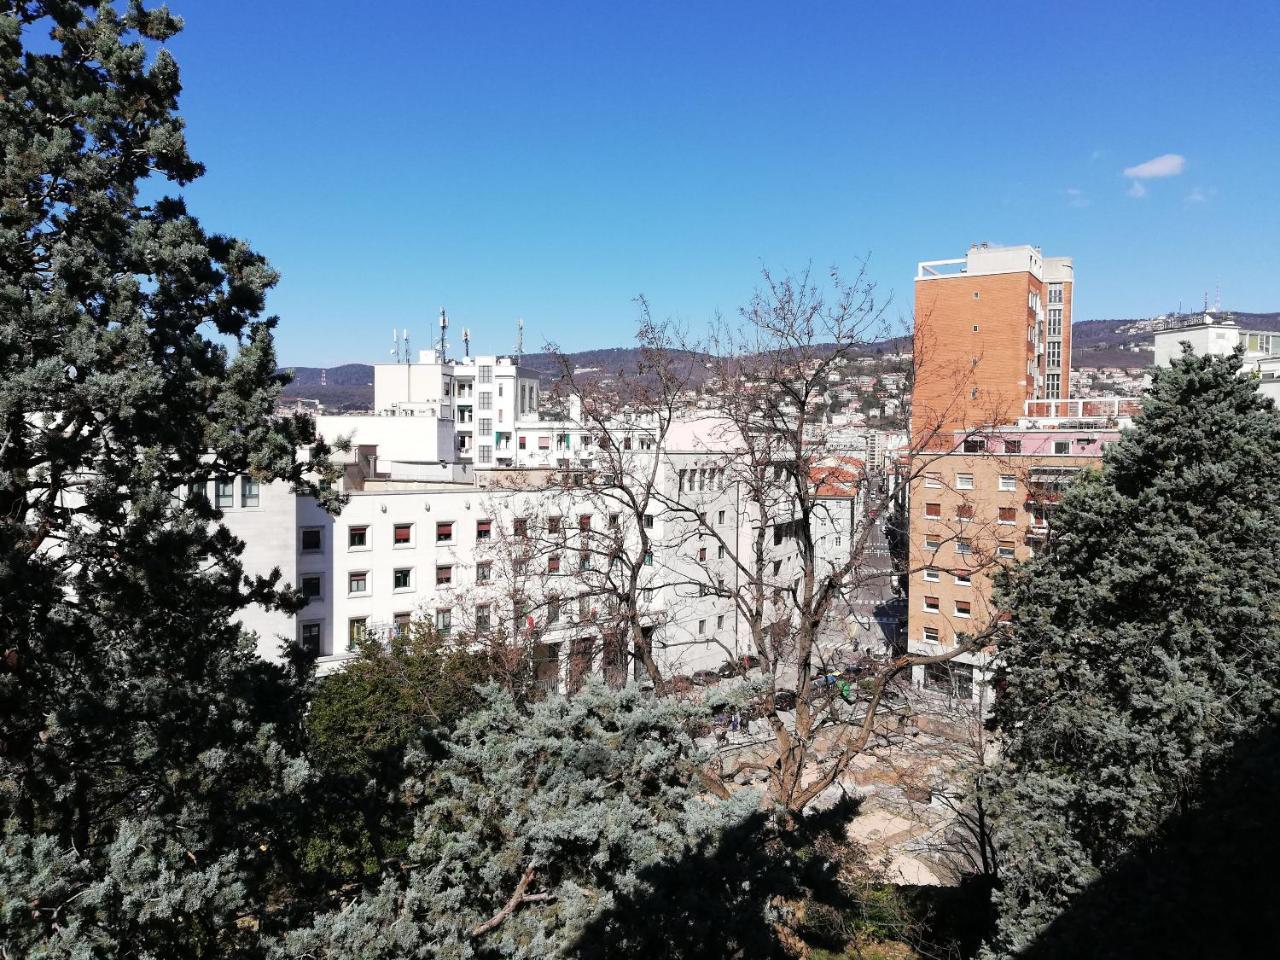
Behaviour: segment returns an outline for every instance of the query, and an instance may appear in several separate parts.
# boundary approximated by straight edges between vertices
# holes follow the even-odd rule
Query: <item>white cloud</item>
[[[1145,197],[1147,193],[1147,189],[1140,180],[1133,180],[1127,194],[1132,197],[1139,198]]]
[[[1160,178],[1179,175],[1183,172],[1186,160],[1182,155],[1174,154],[1164,154],[1140,164],[1126,168],[1123,172],[1125,176],[1135,180],[1140,179]]]
[[[1069,206],[1077,208],[1082,208],[1090,205],[1090,200],[1084,193],[1084,191],[1078,188],[1067,188],[1065,191],[1068,201]]]
[[[1206,189],[1199,187],[1195,187],[1186,196],[1184,201],[1188,204],[1197,204],[1207,202],[1210,198],[1216,194],[1216,188],[1210,188]]]

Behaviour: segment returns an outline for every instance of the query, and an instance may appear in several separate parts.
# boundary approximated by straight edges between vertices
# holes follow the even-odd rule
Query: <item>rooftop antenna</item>
[[[395,363],[399,364],[401,362],[399,334],[397,328],[393,327],[393,347],[390,353],[395,359]]]
[[[409,331],[406,328],[403,332],[404,363],[411,364],[410,339]]]
[[[1220,276],[1215,283],[1215,313],[1220,312],[1221,310],[1220,283]]]
[[[517,321],[516,361],[518,366],[522,358],[523,346],[524,321],[522,317],[519,317]]]
[[[446,363],[446,358],[447,342],[446,337],[448,325],[447,313],[442,305],[440,312],[440,320],[439,363]]]
[[[464,359],[469,359],[469,349],[470,335],[469,328],[464,328],[462,337],[464,345]]]

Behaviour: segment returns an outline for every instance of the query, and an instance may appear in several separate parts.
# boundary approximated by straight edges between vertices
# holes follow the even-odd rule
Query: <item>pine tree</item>
[[[734,928],[745,934],[763,915],[743,905],[764,894],[760,884],[716,884],[717,874],[707,869],[697,895],[677,900],[664,882],[666,866],[676,870],[750,820],[760,797],[747,790],[725,803],[707,799],[698,775],[705,758],[687,735],[695,709],[671,700],[646,698],[634,688],[614,693],[594,681],[572,698],[551,698],[522,711],[501,687],[491,684],[481,690],[486,706],[462,720],[448,744],[448,756],[437,765],[420,753],[404,793],[418,809],[407,879],[391,874],[380,888],[290,934],[283,955],[334,960],[416,957],[484,957],[538,958],[574,955],[588,942],[609,944],[604,955],[654,955],[636,944],[664,943],[696,922],[700,910],[722,922],[717,933],[693,942],[718,944],[717,955],[728,955]]]
[[[295,595],[274,577],[246,577],[239,551],[206,497],[177,495],[220,476],[287,480],[333,504],[307,477],[329,472],[322,447],[309,465],[298,454],[313,438],[306,421],[271,418],[281,387],[272,342],[273,319],[260,316],[275,271],[242,241],[204,231],[177,194],[144,201],[166,182],[181,187],[203,172],[188,154],[177,106],[179,70],[163,43],[182,26],[167,10],[67,0],[0,0],[0,652],[0,943],[6,956],[200,956],[253,950],[269,878],[286,868],[274,849],[281,799],[308,775],[297,745],[303,701],[300,669],[268,666],[233,619],[248,602],[288,604]]]
[[[1001,604],[1012,613],[1011,639],[1003,649],[1005,692],[997,702],[996,719],[1007,740],[999,785],[998,831],[1003,863],[998,949],[1011,953],[1023,949],[1086,887],[1159,833],[1162,823],[1190,806],[1208,768],[1236,743],[1277,714],[1280,686],[1280,416],[1240,369],[1240,356],[1196,357],[1188,351],[1169,368],[1157,371],[1134,427],[1106,452],[1101,471],[1078,482],[1066,493],[1053,519],[1053,542],[1047,553],[1011,571],[1000,586]]]

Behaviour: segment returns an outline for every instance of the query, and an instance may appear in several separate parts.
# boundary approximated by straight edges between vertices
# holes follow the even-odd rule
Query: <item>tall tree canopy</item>
[[[0,0],[0,651],[0,821],[0,941],[9,955],[188,956],[239,948],[261,924],[260,880],[281,865],[273,859],[275,798],[300,783],[307,770],[293,745],[302,700],[295,671],[261,663],[233,617],[246,603],[290,603],[277,578],[247,578],[239,560],[240,548],[205,497],[176,495],[219,476],[285,480],[334,502],[306,478],[326,469],[323,453],[307,465],[298,450],[313,439],[306,421],[271,418],[281,386],[263,301],[277,274],[243,241],[206,232],[165,184],[184,186],[203,172],[185,148],[177,65],[163,45],[182,25],[163,8],[56,0]]]
[[[1012,612],[1011,638],[1004,651],[1006,692],[996,703],[996,719],[1008,739],[1000,779],[999,831],[1004,867],[999,948],[1012,953],[1026,946],[1078,893],[1158,833],[1163,822],[1187,810],[1209,764],[1276,715],[1280,682],[1280,417],[1240,368],[1240,356],[1196,357],[1188,351],[1168,369],[1158,370],[1133,429],[1106,452],[1102,470],[1079,481],[1064,497],[1053,519],[1053,544],[1045,554],[1010,571],[1001,584],[1001,604]]]

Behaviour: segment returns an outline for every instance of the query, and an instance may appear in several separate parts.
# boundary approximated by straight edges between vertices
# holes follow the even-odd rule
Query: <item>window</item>
[[[435,617],[436,629],[439,634],[446,637],[450,635],[451,631],[451,609],[447,608],[441,608],[436,610]]]
[[[402,590],[411,588],[412,572],[411,568],[401,568],[393,570],[393,589]]]
[[[1070,454],[1070,441],[1060,440],[1055,440],[1053,443],[1053,451],[1055,455],[1066,455]]]
[[[1062,345],[1060,341],[1050,341],[1046,346],[1047,364],[1048,368],[1053,369],[1061,369],[1061,361]]]
[[[724,626],[725,616],[720,614],[717,618],[717,629],[722,629]]]
[[[367,538],[368,530],[368,526],[353,526],[348,528],[348,539],[349,549],[360,549],[367,548],[368,544]]]
[[[620,514],[616,513],[611,513],[609,517],[609,527],[613,529],[618,529],[620,525]]]
[[[652,529],[654,526],[654,519],[653,515],[645,514],[643,520],[643,526],[647,529]]]
[[[773,561],[772,571],[774,576],[778,576],[780,574],[781,564],[781,559]]]
[[[453,569],[451,565],[438,565],[436,568],[436,586],[446,586],[452,583],[452,571]]]
[[[940,605],[939,598],[935,596],[929,596],[925,595],[923,599],[923,608],[926,612],[937,613],[940,611]]]
[[[453,539],[453,522],[438,522],[436,525],[436,543],[451,543]]]
[[[525,518],[516,518],[513,523],[513,528],[514,536],[523,539],[528,537],[528,520]]]
[[[1016,478],[1012,475],[1001,475],[999,479],[999,490],[1006,492],[1016,491]]]
[[[483,434],[489,434],[493,432],[493,422],[492,418],[482,418],[484,417],[478,419],[478,433]]]
[[[953,578],[956,585],[966,587],[971,586],[971,578],[969,575],[955,574]]]
[[[348,638],[348,651],[354,651],[361,642],[366,638],[368,621],[367,617],[349,619]]]
[[[547,623],[552,624],[556,623],[560,620],[561,610],[561,602],[559,597],[553,596],[549,598],[547,608]]]
[[[493,398],[491,391],[480,391],[478,398],[478,409],[483,411],[492,410]]]
[[[547,567],[548,573],[558,573],[560,570],[560,555],[553,555],[548,558]]]
[[[322,597],[322,579],[320,575],[304,575],[301,579],[301,592],[304,599],[308,601]]]
[[[491,444],[480,444],[477,448],[477,464],[491,464],[493,460],[493,448]]]
[[[706,631],[706,625],[707,621],[704,619],[698,620],[697,629],[697,633],[700,635],[704,635]]]
[[[1046,376],[1046,393],[1049,398],[1056,398],[1060,393],[1061,379],[1061,375],[1057,373],[1051,373]]]
[[[302,649],[313,656],[321,655],[322,627],[322,622],[302,623],[300,636]]]
[[[938,502],[926,502],[925,507],[925,517],[939,518],[941,515],[941,504]]]
[[[350,594],[362,594],[367,592],[367,571],[354,571],[349,573],[348,580],[348,590]]]
[[[1006,439],[1004,443],[1005,452],[1009,454],[1021,454],[1021,439]]]
[[[413,524],[396,524],[393,528],[393,546],[408,546],[412,544],[412,538]]]
[[[491,539],[492,525],[492,520],[478,520],[476,526],[476,541],[487,540]]]
[[[654,562],[653,552],[651,550],[645,552],[643,556],[643,564],[646,566],[652,566]]]
[[[718,546],[717,555],[718,559],[724,559],[726,555],[726,547],[722,544]]]
[[[222,509],[232,508],[234,505],[234,479],[215,479],[215,504],[217,508]]]
[[[478,367],[478,382],[481,384],[491,384],[493,376],[493,366],[482,365]]]
[[[717,515],[717,525],[725,525],[726,511],[720,510]]]
[[[549,534],[558,534],[560,531],[560,525],[561,521],[559,517],[549,517],[547,520],[547,529]]]
[[[972,669],[970,665],[951,662],[927,664],[925,668],[924,684],[926,688],[957,699],[968,700],[972,698]]]
[[[924,486],[928,488],[940,488],[943,486],[940,474],[936,473],[925,473]]]
[[[698,560],[702,562],[706,561],[707,557],[707,551],[705,547],[700,547],[698,550]]]
[[[491,562],[482,562],[476,564],[476,582],[481,583],[490,581],[491,577]]]
[[[1063,303],[1063,287],[1062,283],[1050,283],[1048,293],[1048,304],[1059,304]]]
[[[1015,557],[1015,549],[1012,541],[1000,541],[997,550],[997,555],[1001,558],[1010,559]]]
[[[585,620],[590,618],[592,614],[591,604],[589,596],[584,594],[578,598],[578,611],[579,619]]]
[[[922,639],[927,643],[938,644],[940,639],[939,628],[927,626],[922,628]]]
[[[521,434],[518,438],[517,445],[519,450],[527,450],[527,437]]]
[[[487,634],[491,629],[490,607],[487,605],[477,605],[475,615],[476,632],[479,634]]]
[[[404,638],[408,636],[410,631],[412,617],[410,612],[400,612],[393,615],[393,633],[396,638]]]
[[[259,506],[260,496],[260,485],[257,480],[247,476],[242,478],[241,495],[241,506],[248,508],[255,508]]]
[[[589,514],[581,514],[578,519],[580,531],[585,532],[590,531],[592,522],[592,516]]]
[[[1053,337],[1061,336],[1062,332],[1063,311],[1061,307],[1055,307],[1048,310],[1048,336]]]
[[[972,520],[974,516],[974,508],[972,504],[959,504],[956,508],[956,518],[960,520]]]
[[[926,550],[936,551],[940,549],[941,545],[941,541],[939,537],[935,535],[926,535],[924,539],[924,546]]]
[[[922,573],[922,579],[927,582],[940,582],[940,572],[934,568],[927,568]]]
[[[964,440],[963,449],[965,453],[980,453],[985,451],[986,447],[986,442],[985,438],[979,437],[969,437]]]
[[[971,615],[971,603],[968,601],[955,600],[955,612],[958,617],[969,618]]]
[[[591,558],[591,554],[586,551],[579,552],[579,561],[578,568],[580,572],[585,572],[591,570],[592,566]]]
[[[967,490],[974,488],[973,474],[969,473],[958,473],[956,476],[956,489]]]
[[[323,543],[322,528],[305,528],[301,530],[301,548],[303,552],[320,552],[323,547]]]
[[[998,513],[998,522],[1001,524],[1012,524],[1016,522],[1016,514],[1017,512],[1015,507],[1000,507]]]

